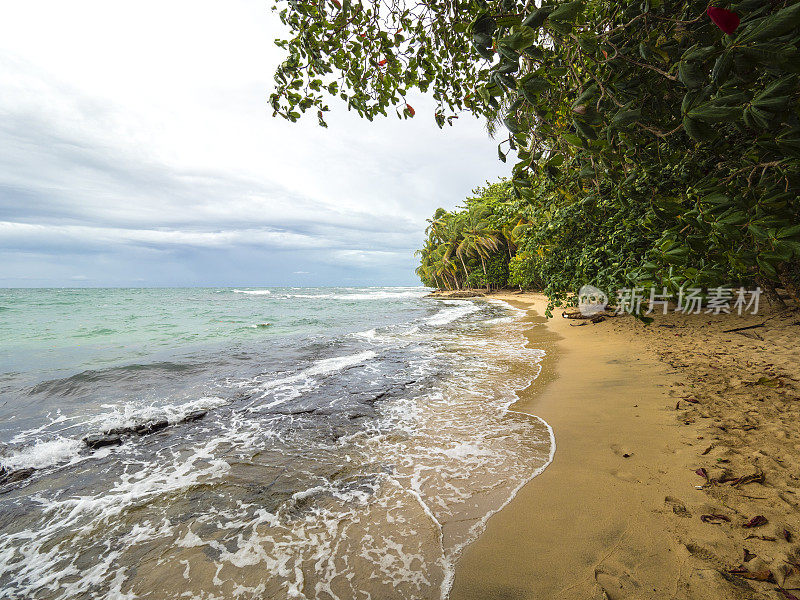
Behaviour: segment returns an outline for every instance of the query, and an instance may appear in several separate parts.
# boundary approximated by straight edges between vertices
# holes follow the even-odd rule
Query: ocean
[[[551,428],[537,417],[509,410],[516,394],[536,379],[544,351],[526,347],[521,312],[500,301],[431,299],[424,288],[0,289],[0,466],[0,581],[0,598],[85,599],[436,599],[447,598],[459,553],[484,530],[485,522],[551,461],[554,445]]]

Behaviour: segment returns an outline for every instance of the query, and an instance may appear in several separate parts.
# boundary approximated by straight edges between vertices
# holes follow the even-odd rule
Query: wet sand
[[[799,326],[780,316],[762,330],[769,341],[751,340],[722,330],[765,320],[768,314],[753,317],[668,315],[647,328],[628,316],[577,327],[572,319],[543,319],[545,300],[537,294],[494,296],[529,310],[529,345],[547,350],[541,376],[520,397],[514,408],[540,416],[554,428],[557,446],[553,464],[523,488],[509,505],[489,520],[485,533],[465,550],[457,566],[451,600],[678,598],[792,598],[790,590],[798,588],[800,517],[795,492],[800,468],[800,410],[797,391]],[[736,477],[758,472],[767,474],[762,481],[735,482]],[[743,526],[756,515],[766,515],[767,524],[752,528]],[[777,383],[755,384],[761,372]],[[702,519],[702,515],[724,515],[722,519]],[[703,467],[709,478],[696,472]]]

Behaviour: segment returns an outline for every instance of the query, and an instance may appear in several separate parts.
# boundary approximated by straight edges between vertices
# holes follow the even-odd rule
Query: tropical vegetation
[[[458,212],[437,211],[431,218],[418,272],[425,284],[449,288],[510,285],[543,289],[556,301],[588,282],[610,290],[625,286],[679,288],[757,283],[774,298],[778,287],[800,300],[800,85],[800,0],[680,1],[656,0],[591,0],[561,1],[481,0],[357,1],[276,2],[291,35],[278,43],[289,55],[276,72],[276,89],[269,100],[276,113],[294,122],[310,109],[324,126],[329,97],[337,97],[368,120],[394,109],[402,119],[417,114],[406,98],[412,88],[429,93],[437,103],[434,118],[441,128],[467,110],[484,118],[498,140],[499,160],[515,159],[511,179],[479,189]]]

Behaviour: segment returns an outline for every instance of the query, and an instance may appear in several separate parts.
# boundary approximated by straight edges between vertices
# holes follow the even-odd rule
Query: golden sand
[[[767,312],[754,316],[669,314],[646,327],[629,316],[583,326],[563,318],[544,319],[544,297],[532,294],[492,295],[529,310],[529,343],[548,352],[541,376],[521,396],[515,408],[543,417],[555,430],[557,449],[554,462],[523,489],[507,507],[491,518],[484,534],[465,550],[457,566],[451,600],[574,599],[755,599],[800,597],[800,420],[800,316],[795,311]],[[723,333],[727,329],[765,322],[765,326],[739,333]],[[764,517],[767,523],[748,528],[755,517]]]

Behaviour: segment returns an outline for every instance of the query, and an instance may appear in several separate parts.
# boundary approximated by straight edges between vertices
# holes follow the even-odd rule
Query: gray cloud
[[[427,116],[430,103],[425,97],[414,100],[421,118],[406,122],[387,120],[369,124],[342,110],[333,115],[329,131],[310,122],[292,125],[271,118],[264,102],[270,84],[268,75],[280,56],[271,44],[277,26],[259,0],[232,1],[221,16],[216,5],[178,0],[166,11],[154,0],[137,3],[137,23],[119,19],[96,21],[124,9],[93,0],[69,9],[52,0],[48,8],[17,5],[0,25],[0,228],[0,285],[218,285],[413,284],[414,250],[422,240],[425,220],[437,206],[454,207],[475,186],[505,170],[495,160],[494,145],[477,122],[468,119],[450,131],[440,132]],[[183,14],[193,14],[193,29],[178,26]],[[42,23],[41,10],[53,11],[54,22]],[[213,36],[221,42],[211,47],[205,41]]]

